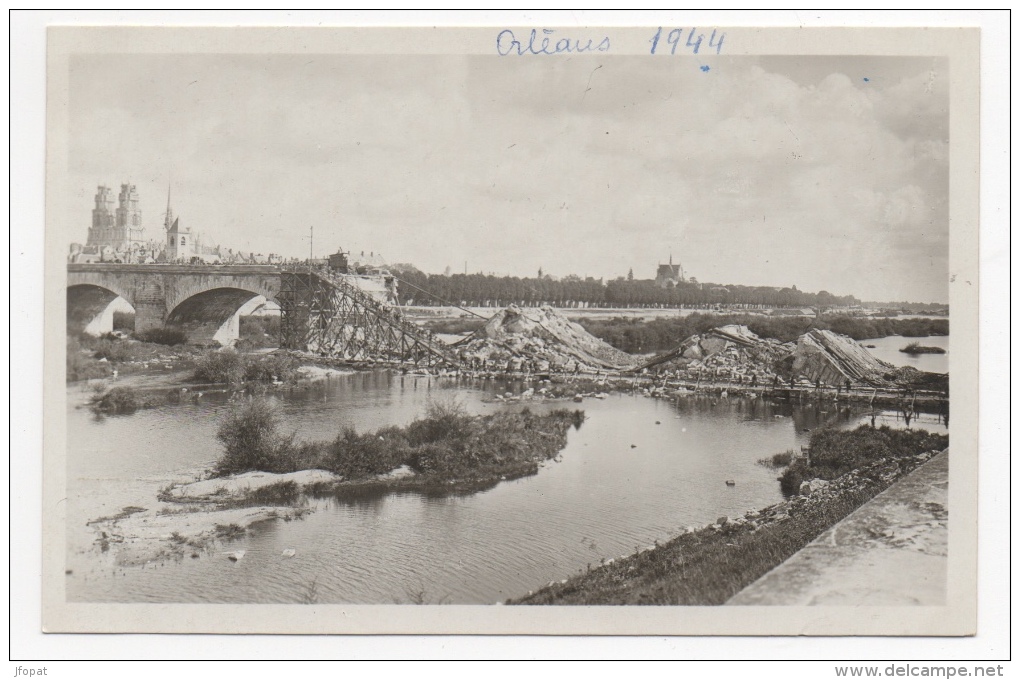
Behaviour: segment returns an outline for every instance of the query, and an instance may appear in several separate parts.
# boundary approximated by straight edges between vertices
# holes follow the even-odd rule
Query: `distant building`
[[[147,239],[143,224],[138,192],[135,185],[127,183],[121,185],[116,207],[112,190],[100,184],[97,190],[86,244],[71,243],[67,261],[83,263],[99,262],[144,264],[157,262],[196,263],[216,264],[223,261],[220,246],[205,243],[202,235],[181,224],[172,212],[168,193],[167,210],[164,222],[165,238]]]
[[[679,283],[685,281],[684,272],[681,264],[673,264],[672,255],[670,255],[669,264],[659,264],[656,276],[656,283],[659,287],[666,288],[671,284],[675,286]]]
[[[104,248],[109,246],[115,252],[127,252],[141,248],[146,244],[145,233],[138,201],[138,193],[134,184],[122,184],[118,198],[118,203],[115,209],[112,189],[102,185],[98,186],[92,216],[92,222],[88,232],[86,247]]]
[[[180,226],[179,217],[175,217],[168,205],[165,221],[165,225],[167,238],[166,242],[165,259],[170,262],[182,261],[189,261],[195,251],[195,243],[190,228]]]

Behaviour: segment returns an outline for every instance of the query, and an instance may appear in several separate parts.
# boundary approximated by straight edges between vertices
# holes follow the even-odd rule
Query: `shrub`
[[[416,446],[443,441],[450,442],[463,440],[466,436],[471,420],[462,403],[455,401],[432,400],[427,404],[425,418],[414,421],[407,429],[407,439],[411,446]]]
[[[760,459],[756,462],[762,466],[776,469],[779,468],[789,466],[792,461],[796,458],[796,453],[792,450],[788,450],[784,452],[774,454],[769,458]]]
[[[283,354],[271,354],[258,356],[244,356],[244,371],[243,376],[245,381],[268,382],[275,380],[285,381],[292,379],[296,374],[298,363],[293,357]]]
[[[142,342],[171,346],[186,344],[188,336],[182,329],[170,327],[165,328],[152,328],[141,332],[135,333],[135,337]]]
[[[210,352],[201,358],[197,363],[195,371],[195,379],[216,383],[238,383],[243,381],[245,373],[244,361],[242,355],[232,350],[221,350]]]
[[[278,415],[272,404],[264,398],[255,398],[231,410],[217,431],[217,439],[224,445],[225,453],[217,462],[214,474],[221,476],[250,471],[281,472],[293,471],[282,464],[280,453],[290,443],[278,433]]]
[[[77,337],[68,336],[66,346],[66,380],[70,382],[89,379],[108,377],[112,372],[112,368],[107,362],[98,362],[95,358],[84,353],[82,345]]]
[[[280,335],[280,316],[276,315],[242,316],[239,320],[239,343],[251,348],[278,347]]]
[[[399,428],[388,428],[375,433],[358,434],[353,428],[347,427],[328,446],[325,462],[326,467],[333,472],[347,479],[357,479],[385,473],[405,463],[409,457],[409,448],[406,439]]]
[[[238,383],[247,381],[258,382],[286,381],[295,377],[298,361],[292,357],[281,354],[259,355],[246,355],[230,349],[211,352],[198,361],[195,372],[195,379],[218,383]]]
[[[151,398],[142,397],[133,389],[129,387],[115,387],[92,401],[91,406],[94,411],[107,414],[127,414],[135,412],[139,409],[153,406],[156,402]]]
[[[106,359],[112,362],[122,362],[131,360],[137,357],[134,349],[127,343],[118,339],[106,338],[97,339],[93,344],[93,357],[97,359]]]

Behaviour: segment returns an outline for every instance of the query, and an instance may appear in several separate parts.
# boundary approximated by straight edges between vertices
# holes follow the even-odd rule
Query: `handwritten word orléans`
[[[607,35],[596,44],[594,39],[583,40],[566,37],[554,37],[555,31],[551,29],[541,29],[542,36],[539,40],[538,30],[532,29],[526,41],[518,40],[513,31],[509,29],[504,29],[497,35],[496,46],[497,51],[500,56],[506,56],[511,54],[524,55],[550,55],[570,53],[601,52],[608,52],[610,48],[610,39]]]
[[[691,28],[687,34],[686,40],[683,44],[684,47],[690,49],[693,54],[698,54],[705,38],[705,33],[696,33],[697,28]],[[666,36],[666,42],[669,46],[669,55],[675,55],[683,37],[685,28],[673,28]],[[707,48],[715,48],[716,54],[720,54],[726,34],[713,29],[708,40]],[[649,41],[651,45],[650,54],[655,55],[657,51],[661,54],[666,54],[667,46],[662,46],[660,50],[660,43],[664,28],[660,27]]]

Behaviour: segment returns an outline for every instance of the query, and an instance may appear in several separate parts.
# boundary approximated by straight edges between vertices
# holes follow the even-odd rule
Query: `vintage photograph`
[[[976,353],[973,349],[976,285],[976,194],[953,178],[976,161],[976,121],[966,103],[977,34],[951,30],[938,52],[907,29],[890,51],[885,36],[847,30],[768,47],[770,35],[722,27],[651,26],[643,29],[512,28],[435,32],[406,28],[403,53],[372,48],[380,29],[283,32],[251,29],[55,28],[50,31],[46,242],[51,347],[46,460],[53,497],[67,499],[45,516],[47,625],[54,630],[300,632],[285,621],[305,618],[326,632],[611,632],[678,632],[680,620],[702,632],[738,634],[796,626],[806,608],[877,608],[882,615],[823,622],[814,633],[965,634],[973,630],[976,448]],[[210,617],[155,620],[123,605],[209,605]],[[624,623],[582,615],[591,606],[617,606]],[[332,607],[365,615],[348,619],[315,619]],[[310,605],[273,620],[268,605]],[[250,613],[221,625],[222,604]]]

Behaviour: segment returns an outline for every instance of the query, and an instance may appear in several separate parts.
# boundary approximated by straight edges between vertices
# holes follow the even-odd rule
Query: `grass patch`
[[[527,409],[518,412],[506,411],[484,416],[471,416],[458,404],[451,402],[431,402],[424,416],[405,427],[388,427],[362,434],[351,428],[344,428],[333,441],[296,443],[293,436],[281,435],[279,415],[267,399],[255,398],[232,410],[221,424],[217,436],[225,451],[217,462],[214,474],[221,476],[251,471],[283,473],[309,469],[323,469],[342,476],[345,481],[374,481],[377,476],[402,466],[410,468],[415,475],[390,482],[405,486],[444,486],[453,483],[481,483],[536,473],[541,461],[554,457],[566,444],[567,431],[584,423],[584,412],[562,409],[543,415],[534,414]]]

